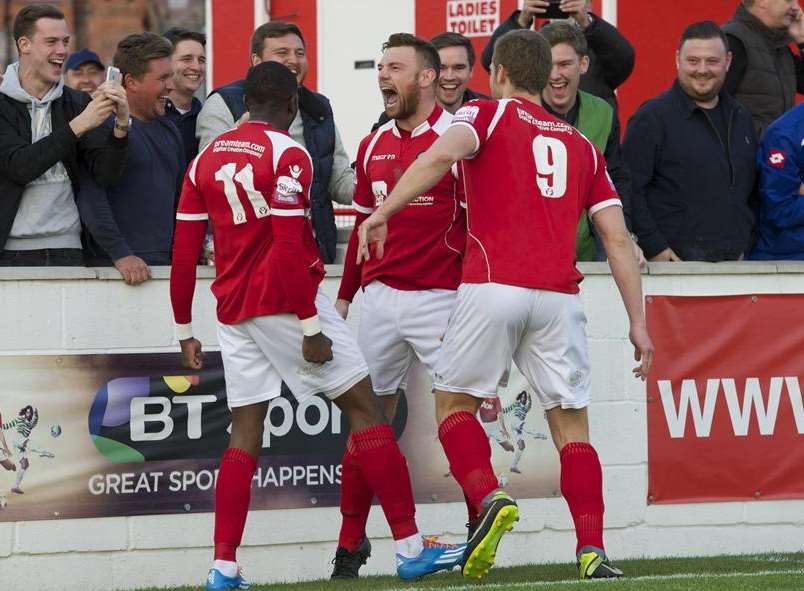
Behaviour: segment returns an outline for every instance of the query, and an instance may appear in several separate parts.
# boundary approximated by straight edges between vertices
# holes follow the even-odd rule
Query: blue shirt
[[[133,254],[141,258],[149,265],[170,265],[176,204],[186,166],[182,139],[176,126],[164,117],[149,122],[133,119],[133,125],[129,133],[128,153],[123,174],[119,182],[109,190],[102,190],[83,169],[80,177],[79,212],[91,238],[88,247],[90,258],[107,257],[112,261]]]
[[[757,157],[757,163],[760,175],[760,208],[759,239],[749,258],[757,260],[804,260],[804,196],[800,195],[804,174],[804,105],[799,105],[775,121],[766,131],[761,142]]]

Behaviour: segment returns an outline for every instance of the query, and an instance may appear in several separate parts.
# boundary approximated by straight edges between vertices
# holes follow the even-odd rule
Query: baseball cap
[[[64,67],[65,71],[76,69],[87,63],[96,63],[99,67],[104,68],[104,66],[98,55],[94,52],[85,48],[71,55],[66,62]]]

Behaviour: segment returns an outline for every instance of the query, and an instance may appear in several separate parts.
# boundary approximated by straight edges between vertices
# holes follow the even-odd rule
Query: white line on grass
[[[786,570],[770,570],[750,572],[710,573],[679,573],[667,575],[650,575],[635,577],[627,577],[620,579],[600,579],[593,581],[598,584],[610,582],[628,583],[632,582],[649,581],[696,579],[706,578],[759,577],[774,575],[795,575],[804,574],[804,569],[790,569]],[[484,584],[481,580],[476,583],[456,586],[444,585],[436,587],[425,586],[404,588],[397,591],[423,591],[434,590],[441,591],[445,590],[452,591],[472,591],[483,588],[482,590],[500,588],[520,588],[543,587],[558,585],[589,584],[589,580],[572,579],[568,580],[523,582],[497,583]]]

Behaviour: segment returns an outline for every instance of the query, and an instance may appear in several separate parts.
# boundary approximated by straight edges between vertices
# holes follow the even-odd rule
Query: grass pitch
[[[534,565],[508,568],[495,568],[479,583],[470,582],[463,578],[458,571],[431,576],[415,582],[405,582],[393,577],[366,577],[354,582],[317,581],[295,584],[253,585],[252,591],[373,591],[378,590],[413,591],[577,591],[590,585],[599,591],[804,591],[804,552],[792,554],[771,554],[692,558],[672,558],[653,560],[627,560],[614,562],[627,574],[626,578],[613,581],[578,581],[576,567],[571,564]],[[204,588],[200,586],[170,590],[175,591],[195,591]]]

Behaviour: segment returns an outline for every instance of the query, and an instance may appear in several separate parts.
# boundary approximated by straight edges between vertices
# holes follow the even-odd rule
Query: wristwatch
[[[119,120],[115,117],[114,128],[123,132],[128,132],[132,126],[132,118],[129,116],[127,121],[125,125],[121,124]]]

